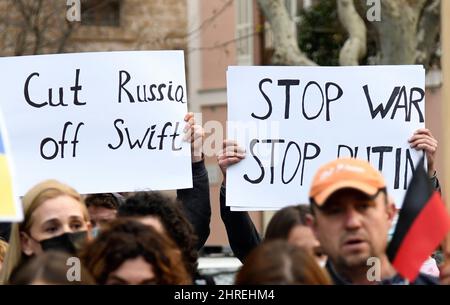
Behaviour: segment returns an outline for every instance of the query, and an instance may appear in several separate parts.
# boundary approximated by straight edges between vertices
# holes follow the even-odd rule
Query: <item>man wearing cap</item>
[[[367,162],[362,160],[342,158],[328,163],[321,167],[314,176],[310,191],[310,197],[311,207],[314,215],[311,221],[312,227],[325,252],[328,256],[327,268],[332,278],[336,284],[408,284],[408,282],[399,276],[389,261],[386,252],[388,240],[388,232],[392,224],[396,211],[394,203],[389,199],[386,189],[386,184],[382,175]],[[421,273],[412,284],[438,284],[437,279]],[[375,258],[375,268],[379,268],[379,279],[368,276],[369,269],[374,266],[367,263],[370,258]]]
[[[226,206],[225,189],[225,181],[226,171],[228,167],[238,163],[245,158],[245,150],[239,146],[237,142],[232,140],[224,140],[223,144],[223,148],[218,154],[217,158],[218,164],[223,174],[224,178],[220,191],[220,213],[225,226],[230,245],[237,257],[243,261],[250,251],[260,244],[261,238],[248,213],[249,212],[231,211],[230,207]],[[440,191],[440,186],[437,178],[435,166],[435,160],[438,143],[429,129],[422,128],[415,131],[412,136],[408,139],[411,148],[425,152],[427,157],[428,171],[432,184],[436,190]],[[450,282],[450,262],[448,271],[449,275],[449,284]]]

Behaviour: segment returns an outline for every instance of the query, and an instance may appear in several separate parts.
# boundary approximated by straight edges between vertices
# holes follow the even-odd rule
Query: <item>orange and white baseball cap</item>
[[[372,166],[369,162],[363,160],[351,158],[339,158],[320,167],[313,178],[309,196],[312,202],[321,207],[333,193],[341,189],[348,188],[356,189],[370,196],[376,195],[379,190],[385,188],[386,184],[384,179],[380,172],[374,168]]]

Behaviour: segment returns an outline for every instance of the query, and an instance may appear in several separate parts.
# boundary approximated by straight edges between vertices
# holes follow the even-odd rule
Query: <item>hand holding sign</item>
[[[415,131],[412,137],[408,140],[411,147],[417,150],[424,150],[426,153],[427,159],[428,173],[431,178],[435,173],[435,157],[438,145],[438,141],[434,138],[430,130],[425,128],[422,128]]]
[[[224,140],[223,143],[222,149],[217,156],[218,164],[220,168],[224,178],[223,183],[225,186],[226,182],[226,172],[228,167],[239,162],[245,158],[245,150],[238,145],[236,141],[232,140]]]
[[[203,158],[203,147],[204,131],[201,126],[196,124],[194,114],[190,112],[184,116],[184,121],[187,122],[184,128],[185,135],[182,139],[191,143],[191,157],[192,163],[200,162]]]
[[[396,203],[400,206],[413,171],[424,149],[430,162],[430,174],[434,167],[434,152],[437,144],[429,132],[421,131],[413,137],[410,147],[408,140],[414,131],[424,127],[425,112],[424,69],[420,66],[297,67],[239,67],[228,67],[227,76],[228,116],[228,137],[248,152],[248,157],[229,169],[227,175],[227,204],[232,208],[266,209],[281,208],[287,205],[308,201],[308,192],[312,175],[319,166],[338,157],[349,157],[365,159],[383,173]],[[239,161],[222,154],[218,164]]]

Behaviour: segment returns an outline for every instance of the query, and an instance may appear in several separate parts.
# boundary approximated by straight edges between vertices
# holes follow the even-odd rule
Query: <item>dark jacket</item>
[[[186,216],[194,228],[194,230],[198,238],[197,250],[203,247],[210,234],[211,207],[210,203],[209,182],[208,174],[203,160],[192,164],[192,168],[193,188],[177,190],[177,197],[182,203],[182,208]]]
[[[397,274],[390,278],[382,280],[379,284],[382,285],[438,285],[439,283],[438,278],[434,277],[421,273],[417,277],[414,281],[410,283],[399,275]],[[339,275],[330,261],[327,261],[326,268],[332,280],[335,285],[351,285],[352,283],[348,281]]]
[[[226,206],[226,197],[225,186],[222,185],[220,192],[220,207],[221,217],[225,225],[226,230],[231,249],[232,249],[236,257],[243,263],[245,258],[261,241],[261,238],[258,233],[248,213],[249,212],[241,212],[231,211],[230,207]],[[430,179],[435,190],[441,192],[439,181],[436,175],[435,175]]]
[[[198,238],[197,249],[198,250],[203,247],[210,234],[211,206],[210,204],[209,179],[204,160],[192,164],[192,171],[193,187],[190,189],[183,189],[177,190],[177,199],[181,201],[183,210],[187,218],[194,228],[194,230]],[[193,277],[193,285],[214,285],[215,283],[213,278],[208,275],[203,275],[197,270]]]
[[[235,256],[242,262],[244,262],[246,256],[261,243],[261,239],[248,213],[249,212],[231,211],[230,207],[226,206],[225,188],[222,184],[220,192],[220,212],[222,220],[225,226],[230,246]]]

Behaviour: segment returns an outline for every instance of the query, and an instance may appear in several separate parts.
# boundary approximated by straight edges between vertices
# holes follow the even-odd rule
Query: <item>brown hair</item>
[[[147,262],[153,266],[157,279],[157,284],[190,284],[191,280],[183,264],[180,251],[169,238],[159,233],[153,228],[129,219],[118,219],[110,223],[93,242],[89,244],[81,253],[81,257],[87,267],[91,272],[98,284],[103,284],[107,281],[108,275],[121,266],[126,260],[134,258],[141,257]]]
[[[265,236],[265,240],[282,239],[288,239],[289,234],[292,229],[297,225],[306,225],[306,219],[307,215],[311,214],[310,206],[306,205],[297,205],[295,206],[289,206],[284,208],[280,210],[273,216],[268,225]]]
[[[101,207],[112,210],[117,210],[120,204],[120,199],[113,194],[111,193],[99,193],[97,194],[91,194],[87,195],[85,199],[85,203],[88,208],[92,206],[93,207]]]
[[[332,284],[326,272],[317,263],[312,255],[307,251],[303,249],[289,244],[283,240],[273,240],[275,241],[264,242],[251,252],[246,259],[244,264],[238,273],[236,279],[236,284],[241,285],[260,285],[273,284],[278,285],[285,284],[289,285],[300,284],[310,285],[323,284]]]
[[[80,202],[80,208],[81,208],[86,221],[89,221],[89,217],[88,212],[80,195],[78,192],[69,186],[54,180],[47,180],[38,184],[29,190],[22,199],[24,218],[21,223],[15,223],[12,225],[9,243],[9,248],[5,258],[3,267],[0,273],[0,284],[7,283],[12,272],[17,266],[23,262],[25,256],[22,252],[20,234],[20,232],[28,232],[33,224],[33,212],[46,201],[61,196],[69,196]]]
[[[198,253],[197,249],[198,239],[196,234],[192,225],[186,217],[181,207],[180,202],[176,201],[160,192],[155,191],[151,192],[140,192],[126,199],[125,204],[120,206],[118,212],[118,217],[140,217],[153,216],[158,218],[161,222],[167,234],[176,244],[182,252],[183,262],[188,272],[192,275],[196,274],[197,268]]]
[[[25,285],[32,284],[36,282],[41,282],[45,284],[66,285],[94,285],[95,283],[94,279],[83,265],[80,266],[80,274],[79,281],[75,278],[72,282],[68,277],[70,265],[67,265],[72,257],[66,253],[55,251],[48,251],[32,258],[13,272],[10,279],[9,284],[14,285]]]

